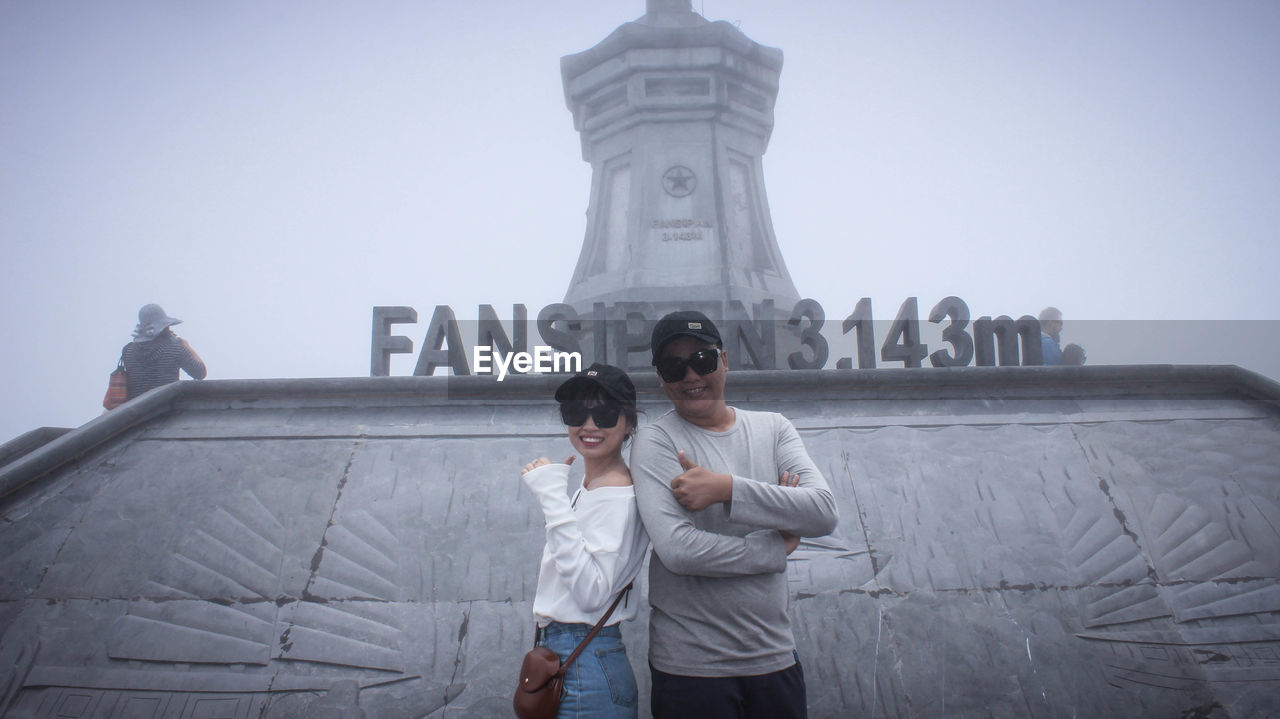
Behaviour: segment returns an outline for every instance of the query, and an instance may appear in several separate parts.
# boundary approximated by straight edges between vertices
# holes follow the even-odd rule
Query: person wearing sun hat
[[[798,719],[807,716],[805,682],[788,614],[787,558],[804,537],[820,537],[834,530],[839,516],[833,495],[793,425],[782,414],[733,408],[724,400],[729,361],[715,323],[698,311],[684,311],[667,314],[654,327],[651,337],[652,360],[662,389],[674,408],[637,431],[630,460],[639,510],[653,547],[649,570],[651,707],[654,719]]]
[[[134,339],[123,348],[121,355],[126,371],[127,398],[132,399],[156,387],[178,381],[180,369],[196,380],[203,379],[207,376],[206,365],[185,339],[179,338],[170,328],[183,321],[170,316],[157,304],[147,304],[140,309],[138,323],[133,332]]]
[[[648,538],[639,517],[630,475],[621,450],[637,426],[636,389],[627,374],[615,366],[597,363],[563,382],[554,394],[573,449],[583,457],[584,473],[581,487],[568,496],[569,471],[576,454],[557,464],[543,456],[523,466],[522,480],[536,498],[545,516],[545,543],[532,611],[538,630],[538,643],[554,651],[563,663],[639,573],[648,550]],[[599,632],[566,672],[558,717],[611,717],[633,719],[637,716],[638,690],[622,641],[619,623],[636,617],[639,602],[631,596],[624,598]]]

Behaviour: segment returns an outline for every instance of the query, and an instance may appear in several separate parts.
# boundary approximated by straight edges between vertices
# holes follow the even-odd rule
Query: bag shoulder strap
[[[561,665],[560,669],[557,671],[557,675],[563,675],[567,669],[576,659],[585,648],[599,632],[622,600],[630,591],[633,583],[629,583],[619,594],[606,612],[583,640],[567,658]]]

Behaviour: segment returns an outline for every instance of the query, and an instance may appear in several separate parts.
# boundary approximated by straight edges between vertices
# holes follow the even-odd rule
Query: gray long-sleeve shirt
[[[637,431],[631,454],[631,468],[639,510],[654,551],[650,566],[649,598],[651,606],[649,660],[658,671],[685,676],[750,676],[781,670],[793,664],[794,640],[789,621],[785,546],[778,529],[808,537],[824,536],[834,530],[839,517],[833,495],[791,423],[780,414],[735,409],[735,425],[726,432],[711,432],[687,422],[671,411]],[[683,471],[676,456],[681,449],[690,460],[712,471],[733,475],[733,498],[729,504],[718,503],[697,512],[686,511],[673,496],[669,482]],[[800,476],[796,488],[777,485],[783,470]]]

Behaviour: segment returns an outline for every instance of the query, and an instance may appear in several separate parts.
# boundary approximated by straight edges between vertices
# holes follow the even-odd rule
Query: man
[[[1054,307],[1047,307],[1040,312],[1039,317],[1040,326],[1042,331],[1042,365],[1060,365],[1062,361],[1062,350],[1060,344],[1060,334],[1063,327],[1063,316],[1061,311]]]
[[[630,457],[638,508],[653,546],[649,577],[652,708],[654,719],[789,718],[806,716],[805,686],[788,615],[787,557],[803,537],[823,536],[834,530],[838,517],[835,499],[790,422],[779,414],[731,408],[723,398],[728,362],[716,326],[700,312],[669,313],[655,325],[651,338],[652,357],[662,388],[675,408],[637,431]]]

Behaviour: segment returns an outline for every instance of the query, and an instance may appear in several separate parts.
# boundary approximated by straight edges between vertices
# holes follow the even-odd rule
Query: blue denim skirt
[[[637,715],[638,691],[634,675],[626,654],[618,624],[603,628],[566,671],[564,683],[565,692],[557,717],[561,719],[613,718],[622,719],[634,719]],[[591,630],[591,625],[553,622],[542,630],[541,644],[552,650],[564,661]]]

